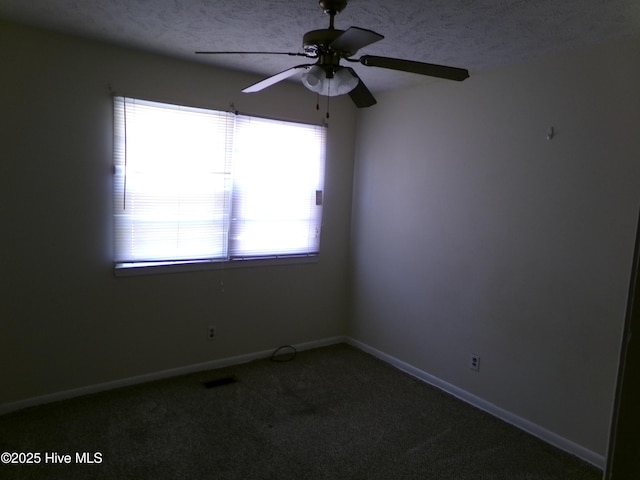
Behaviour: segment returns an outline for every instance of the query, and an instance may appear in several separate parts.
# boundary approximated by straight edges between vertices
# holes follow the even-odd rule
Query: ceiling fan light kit
[[[243,93],[252,93],[260,91],[303,71],[302,82],[307,89],[324,96],[335,96],[349,94],[356,107],[362,108],[374,105],[376,100],[353,68],[340,66],[341,60],[360,64],[369,67],[382,68],[458,81],[466,79],[469,75],[466,69],[386,57],[365,55],[358,59],[352,58],[360,49],[383,39],[383,36],[373,31],[353,26],[344,31],[334,28],[334,17],[347,7],[348,0],[319,0],[319,5],[330,18],[329,27],[325,29],[313,30],[303,35],[303,53],[275,52],[212,52],[198,51],[197,54],[253,54],[303,56],[317,61],[313,63],[298,65],[264,79],[244,89]]]
[[[320,65],[314,65],[306,70],[302,77],[302,82],[305,87],[314,92],[324,96],[337,96],[346,94],[352,91],[358,85],[359,79],[353,75],[349,69],[342,67],[337,67],[335,71],[331,73],[331,77]]]

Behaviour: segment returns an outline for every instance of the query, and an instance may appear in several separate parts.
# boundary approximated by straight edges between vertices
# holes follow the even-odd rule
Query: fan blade
[[[364,65],[379,67],[441,78],[458,81],[462,81],[469,77],[468,70],[460,68],[432,64],[414,61],[397,59],[393,58],[365,55],[358,60]]]
[[[352,26],[335,39],[329,46],[332,51],[345,52],[349,56],[355,54],[360,49],[375,42],[382,40],[384,36],[370,30]]]
[[[369,107],[375,105],[377,101],[353,69],[348,67],[344,67],[347,68],[354,77],[358,78],[359,82],[358,84],[349,94],[350,97],[356,106],[356,107],[360,108]]]
[[[235,55],[244,54],[272,55],[302,56],[311,58],[314,57],[304,53],[282,52],[251,51],[196,51],[195,54],[219,55],[232,54],[237,54]]]
[[[307,68],[312,66],[312,64],[305,64],[296,66],[264,79],[242,90],[243,93],[252,93],[260,91],[275,84],[292,76],[297,73],[300,69]]]

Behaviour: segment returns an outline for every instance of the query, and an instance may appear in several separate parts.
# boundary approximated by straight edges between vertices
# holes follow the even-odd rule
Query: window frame
[[[114,123],[114,149],[112,157],[114,162],[112,186],[113,202],[112,208],[114,261],[113,262],[115,276],[130,276],[160,273],[189,272],[207,270],[221,270],[227,268],[264,266],[275,266],[299,264],[317,263],[319,259],[324,209],[324,197],[327,154],[327,125],[280,119],[269,117],[241,114],[237,112],[226,112],[212,109],[146,99],[114,95],[113,99]],[[315,206],[320,208],[319,214],[315,215],[316,221],[312,223],[317,231],[317,251],[312,251],[300,253],[266,253],[259,255],[231,255],[229,244],[233,241],[231,235],[232,229],[228,228],[226,232],[225,245],[225,256],[220,258],[164,259],[145,261],[116,261],[116,204],[117,198],[116,173],[118,169],[116,158],[118,128],[117,123],[116,100],[125,101],[130,100],[153,104],[164,105],[168,108],[203,110],[218,114],[233,116],[241,116],[250,120],[280,122],[322,129],[320,136],[321,143],[319,147],[321,152],[320,159],[314,163],[314,168],[319,168],[319,190],[315,190],[316,201]],[[235,213],[231,204],[224,208],[230,219]],[[127,196],[126,182],[122,193]],[[123,124],[126,130],[126,118]],[[126,139],[124,143],[126,152]]]

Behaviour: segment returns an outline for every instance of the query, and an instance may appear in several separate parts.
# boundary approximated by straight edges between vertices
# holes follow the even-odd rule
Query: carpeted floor
[[[0,464],[0,479],[336,479],[533,480],[600,480],[602,471],[401,372],[354,348],[343,344],[299,353],[288,363],[265,360],[107,392],[19,411],[0,417],[0,452],[40,453],[40,464]],[[53,453],[71,455],[70,464],[53,464]],[[97,464],[77,463],[83,453]]]

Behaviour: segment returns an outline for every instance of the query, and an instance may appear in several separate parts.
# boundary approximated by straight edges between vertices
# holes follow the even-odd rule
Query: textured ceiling
[[[353,25],[372,30],[384,35],[385,39],[364,49],[360,53],[388,56],[467,68],[472,73],[507,64],[520,63],[598,44],[640,35],[640,0],[350,0],[348,6],[336,19],[336,28],[343,29]],[[193,55],[195,50],[252,50],[301,52],[302,35],[309,30],[327,28],[329,19],[314,0],[0,0],[0,17],[54,30],[268,76],[299,63],[293,56],[226,56],[206,57]],[[421,76],[356,65],[359,74],[373,92],[429,81]]]

